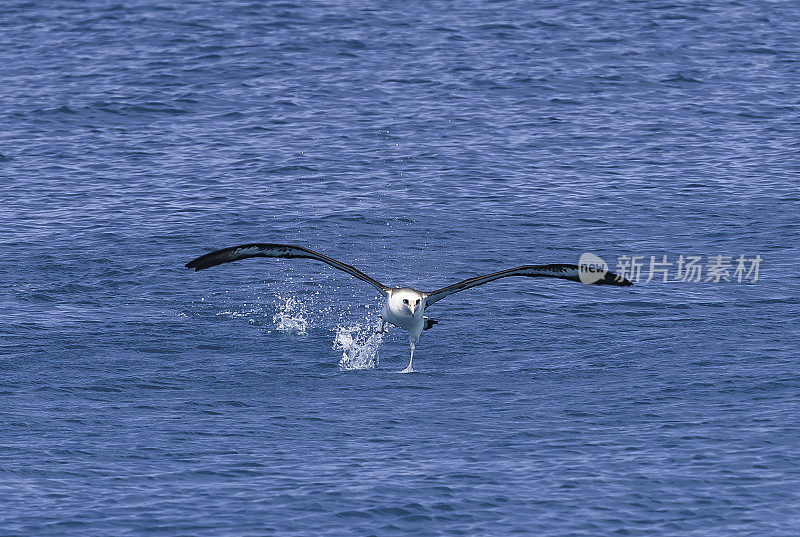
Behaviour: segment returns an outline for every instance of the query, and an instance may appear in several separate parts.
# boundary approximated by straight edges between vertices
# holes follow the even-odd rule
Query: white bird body
[[[424,326],[425,295],[415,290],[408,288],[391,289],[382,310],[381,316],[384,321],[389,322],[412,333],[418,338],[422,331]]]
[[[386,298],[381,314],[381,323],[379,331],[383,332],[386,322],[390,323],[408,331],[411,351],[410,363],[402,372],[413,372],[412,365],[415,347],[422,332],[430,328],[437,322],[424,316],[427,307],[451,294],[509,276],[548,277],[581,282],[581,269],[578,265],[564,264],[526,265],[464,280],[431,292],[422,292],[406,287],[389,287],[347,264],[301,246],[267,243],[252,243],[222,249],[201,256],[187,263],[186,268],[193,268],[197,271],[224,263],[252,257],[287,258],[301,258],[321,261],[372,285]],[[607,271],[586,283],[631,286],[633,282]]]
[[[425,326],[425,318],[423,314],[426,304],[426,298],[425,294],[410,288],[396,288],[389,290],[388,296],[381,313],[382,322],[380,332],[384,328],[383,323],[388,322],[408,331],[411,348],[411,358],[407,367],[402,372],[412,372],[413,353],[417,342]]]

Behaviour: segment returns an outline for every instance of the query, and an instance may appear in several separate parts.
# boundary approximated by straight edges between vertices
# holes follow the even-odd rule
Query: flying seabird
[[[201,256],[187,263],[186,267],[197,271],[225,263],[253,257],[281,258],[292,259],[296,258],[317,260],[350,274],[356,278],[372,285],[386,298],[380,317],[380,325],[379,332],[383,332],[387,322],[409,331],[411,356],[408,366],[401,372],[406,373],[413,372],[412,364],[416,344],[423,330],[431,328],[437,321],[423,315],[428,307],[449,295],[502,278],[513,276],[542,277],[558,278],[578,282],[587,282],[586,278],[581,279],[581,266],[572,264],[559,264],[525,265],[467,279],[431,292],[423,292],[407,287],[388,287],[350,265],[301,246],[269,243],[251,243],[222,249]],[[590,279],[590,283],[620,286],[632,286],[632,282],[611,272],[605,272]]]

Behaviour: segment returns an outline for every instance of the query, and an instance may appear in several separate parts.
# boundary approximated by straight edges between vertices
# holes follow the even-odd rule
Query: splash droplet
[[[276,330],[287,332],[305,333],[310,324],[311,313],[304,303],[292,297],[284,297],[278,296],[276,303],[276,312],[273,317]]]
[[[332,348],[342,351],[342,357],[338,364],[341,371],[375,368],[378,364],[378,350],[383,340],[383,333],[376,333],[374,323],[360,323],[346,327],[338,326]]]

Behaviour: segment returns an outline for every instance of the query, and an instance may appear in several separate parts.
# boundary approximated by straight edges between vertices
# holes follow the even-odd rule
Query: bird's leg
[[[415,341],[412,340],[410,343],[411,354],[409,363],[407,367],[403,370],[402,369],[401,373],[406,373],[415,372],[415,371],[412,366],[413,361],[413,357],[415,349]]]
[[[388,333],[386,332],[385,327],[386,321],[382,318],[384,317],[380,317],[380,326],[377,331],[376,329],[376,334]]]

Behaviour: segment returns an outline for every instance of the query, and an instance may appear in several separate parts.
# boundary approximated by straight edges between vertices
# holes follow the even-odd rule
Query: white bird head
[[[425,296],[421,293],[415,290],[408,288],[402,288],[393,290],[390,300],[391,308],[397,313],[406,316],[414,316],[424,310],[425,302]]]

